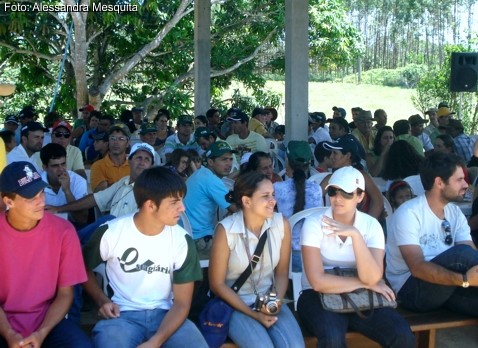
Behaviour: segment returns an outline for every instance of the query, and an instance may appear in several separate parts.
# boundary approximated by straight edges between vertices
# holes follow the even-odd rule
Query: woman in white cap
[[[361,288],[369,289],[379,293],[389,300],[395,300],[395,292],[383,281],[384,235],[379,222],[369,215],[357,210],[357,205],[364,198],[365,182],[363,175],[353,167],[347,166],[336,170],[329,180],[326,190],[331,199],[331,207],[322,214],[316,214],[306,219],[302,229],[302,253],[305,273],[302,278],[303,291],[298,301],[298,313],[305,327],[318,338],[318,347],[346,347],[345,337],[347,330],[357,331],[385,347],[415,347],[415,339],[407,322],[392,308],[384,308],[376,309],[372,312],[364,312],[371,317],[363,319],[355,313],[337,313],[324,309],[317,292],[326,293],[346,293]],[[344,277],[328,274],[323,270],[336,267],[356,268],[358,273],[358,277]]]

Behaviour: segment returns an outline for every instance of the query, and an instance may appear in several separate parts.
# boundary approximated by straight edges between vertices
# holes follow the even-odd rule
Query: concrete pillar
[[[195,0],[195,13],[194,18],[195,22],[194,39],[195,46],[194,73],[194,108],[195,116],[201,114],[205,114],[210,107],[211,89],[210,75],[211,67],[211,44],[210,40],[211,14],[211,7],[210,0]]]
[[[286,10],[285,37],[285,112],[286,134],[286,140],[307,140],[308,118],[308,76],[309,72],[308,35],[308,26],[309,22],[308,11],[308,0],[285,0]]]

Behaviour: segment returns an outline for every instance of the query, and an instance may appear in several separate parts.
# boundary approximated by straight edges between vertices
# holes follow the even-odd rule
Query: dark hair
[[[376,109],[374,112],[373,117],[376,119],[378,117],[380,113],[384,113],[385,112],[384,109]]]
[[[274,132],[274,133],[285,134],[285,125],[279,125],[275,127]]]
[[[278,117],[278,111],[273,107],[267,107],[264,109],[272,114],[272,116],[271,121],[275,121]]]
[[[404,189],[409,189],[411,193],[412,197],[413,195],[413,191],[410,185],[406,181],[400,180],[396,180],[391,183],[387,192],[388,197],[391,202],[391,203],[395,204],[395,197],[399,190]]]
[[[319,163],[324,161],[325,157],[330,157],[331,153],[332,153],[331,150],[326,149],[322,146],[325,142],[326,141],[322,141],[317,144],[314,150],[314,156]]]
[[[381,143],[381,138],[384,132],[389,131],[393,133],[394,133],[392,127],[388,126],[383,126],[378,129],[376,136],[374,140],[374,146],[373,151],[375,155],[380,156],[380,153],[381,155],[383,149]]]
[[[402,179],[412,175],[418,175],[420,166],[424,158],[418,154],[416,150],[405,140],[398,140],[392,144],[385,160],[382,176],[383,179],[388,180]]]
[[[186,150],[186,151],[191,161],[202,161],[202,159],[198,152],[196,150],[192,149],[191,149]]]
[[[310,164],[308,163],[299,162],[292,160],[288,159],[288,164],[293,172],[292,178],[293,178],[296,194],[294,206],[293,211],[294,214],[303,210],[305,205],[305,194],[307,174],[309,171]]]
[[[439,177],[446,183],[448,183],[449,178],[453,175],[457,168],[458,167],[464,165],[463,160],[458,156],[454,154],[447,154],[440,152],[435,152],[428,156],[425,160],[420,167],[420,177],[425,191],[428,191],[432,189],[435,179],[435,178]]]
[[[437,139],[441,139],[443,142],[445,147],[450,148],[452,153],[455,153],[455,148],[453,138],[448,134],[441,134],[436,136],[435,140]]]
[[[210,108],[208,111],[207,109],[206,116],[208,119],[213,117],[213,115],[217,112],[219,112],[219,110],[215,108]]]
[[[142,207],[145,202],[149,200],[153,201],[158,207],[164,198],[173,197],[179,198],[186,196],[186,186],[182,178],[167,168],[158,166],[144,170],[138,177],[135,182],[133,190],[134,195],[138,208]]]
[[[234,184],[234,189],[232,193],[232,199],[231,203],[235,203],[239,208],[243,209],[242,198],[243,196],[251,197],[257,189],[259,183],[265,180],[269,180],[266,175],[255,171],[252,171],[239,175]]]
[[[251,155],[248,162],[247,161],[246,171],[256,171],[260,165],[261,159],[265,158],[270,159],[272,160],[271,155],[262,151],[257,151]]]
[[[125,109],[121,112],[119,119],[122,122],[126,124],[132,120],[133,118],[133,114],[131,110]]]
[[[396,137],[400,136],[398,135],[408,134],[409,131],[411,127],[409,121],[404,119],[396,121],[393,125],[393,130]]]
[[[95,118],[101,119],[103,116],[102,112],[97,110],[94,110],[90,112],[89,119],[93,118],[91,117],[97,117]]]
[[[199,115],[194,118],[197,119],[198,119],[203,123],[207,125],[209,124],[207,123],[209,123],[207,118],[205,118],[207,117],[203,115]]]
[[[4,131],[0,131],[0,137],[4,142],[6,144],[12,141],[12,137],[13,139],[15,137],[15,133],[13,131],[7,130],[2,130]]]
[[[62,145],[55,143],[50,143],[41,148],[40,153],[40,158],[42,162],[45,166],[49,164],[50,159],[59,159],[63,157],[67,158],[66,157],[66,150]]]
[[[180,163],[182,157],[187,157],[190,161],[190,156],[186,150],[179,148],[177,149],[175,149],[171,154],[170,160],[168,164],[177,168]]]
[[[163,108],[158,110],[157,114],[154,119],[153,122],[157,122],[161,116],[166,116],[167,120],[171,119],[170,118],[170,114],[168,110]]]
[[[100,120],[108,120],[110,123],[110,125],[113,125],[115,121],[115,118],[111,115],[103,114],[102,116],[101,114]]]

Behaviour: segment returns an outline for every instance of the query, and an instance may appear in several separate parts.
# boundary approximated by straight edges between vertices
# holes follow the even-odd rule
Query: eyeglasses
[[[333,187],[328,187],[327,190],[327,195],[328,193],[329,197],[333,197],[340,193],[340,195],[344,198],[349,200],[353,198],[354,196],[354,192],[350,193],[348,193],[343,190],[339,188]]]
[[[453,244],[453,239],[451,231],[451,226],[449,222],[445,219],[444,219],[441,225],[441,227],[445,235],[444,243],[449,246]]]
[[[67,139],[69,138],[71,134],[67,132],[57,132],[53,133],[55,136],[55,137],[59,138],[63,137]]]
[[[118,136],[120,137],[114,136],[110,136],[109,139],[111,141],[118,141],[123,142],[128,140],[128,138],[123,136]]]

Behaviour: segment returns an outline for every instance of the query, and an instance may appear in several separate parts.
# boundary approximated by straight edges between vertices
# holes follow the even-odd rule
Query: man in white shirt
[[[388,231],[386,254],[386,277],[397,294],[398,299],[403,307],[417,311],[427,311],[442,307],[462,313],[478,316],[478,252],[471,239],[468,223],[460,208],[452,203],[462,201],[468,186],[464,179],[461,159],[458,156],[436,152],[426,158],[419,174],[426,192],[419,196],[401,205],[392,216]]]
[[[36,162],[33,158],[33,155],[41,149],[43,144],[44,133],[50,131],[41,124],[41,123],[33,121],[28,123],[21,128],[21,143],[18,145],[11,151],[7,155],[7,164],[20,161],[26,161],[31,163],[37,170],[40,174],[42,171],[42,169]]]

